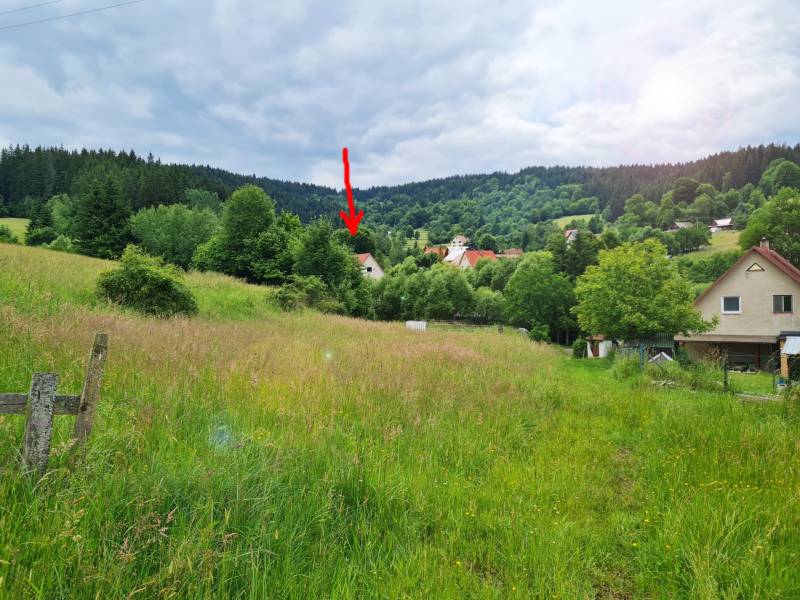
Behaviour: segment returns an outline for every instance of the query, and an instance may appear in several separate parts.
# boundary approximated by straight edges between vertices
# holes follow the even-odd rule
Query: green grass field
[[[589,221],[593,215],[592,213],[586,214],[573,215],[561,217],[557,219],[553,219],[552,222],[562,229],[568,224],[574,220],[583,221]]]
[[[424,249],[428,243],[428,235],[427,230],[423,229],[417,229],[420,235],[418,240],[411,239],[407,240],[407,245],[410,249],[414,247],[414,242],[417,241],[419,249]]]
[[[26,230],[29,220],[21,218],[0,218],[0,225],[7,226],[18,239],[19,243],[24,243]]]
[[[800,445],[800,417],[781,403],[741,403],[725,395],[659,388],[614,378],[606,361],[579,361],[506,330],[408,332],[401,324],[369,322],[314,313],[278,313],[269,305],[269,291],[217,276],[190,276],[201,307],[199,318],[146,319],[93,299],[95,276],[110,263],[32,248],[0,245],[0,391],[26,391],[32,371],[58,371],[61,393],[78,393],[93,333],[106,331],[111,338],[102,400],[86,455],[70,466],[67,441],[73,418],[58,416],[50,468],[42,480],[21,475],[18,463],[24,417],[0,416],[0,598],[787,598],[800,596]]]
[[[738,249],[739,236],[740,232],[733,230],[726,230],[717,232],[712,234],[711,244],[697,251],[688,253],[682,256],[699,257],[706,257],[727,250]]]

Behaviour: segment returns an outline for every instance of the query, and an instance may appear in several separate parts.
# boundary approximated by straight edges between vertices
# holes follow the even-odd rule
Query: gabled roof
[[[364,264],[368,258],[372,257],[371,253],[360,253],[362,254],[357,254],[357,258],[358,258],[360,264]]]
[[[564,237],[569,237],[574,234],[576,234],[578,233],[578,229],[568,229],[564,231]]]
[[[497,257],[494,251],[488,250],[466,250],[462,255],[462,260],[466,259],[470,265],[474,266],[479,260],[484,258],[492,261],[496,261]]]
[[[758,246],[754,246],[741,257],[724,273],[697,297],[695,304],[699,302],[714,288],[731,273],[737,269],[752,256],[754,252],[771,263],[796,283],[800,286],[800,270],[784,257],[777,252],[771,249]]]
[[[724,218],[722,219],[715,219],[714,222],[714,226],[720,227],[724,227],[731,226],[732,222],[732,218]]]

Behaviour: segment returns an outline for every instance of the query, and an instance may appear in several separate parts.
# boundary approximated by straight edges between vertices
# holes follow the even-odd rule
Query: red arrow
[[[344,178],[348,204],[349,214],[344,211],[340,211],[340,216],[350,232],[351,236],[355,236],[358,230],[359,224],[364,215],[363,209],[356,214],[351,184],[350,183],[350,172],[348,154],[348,150],[345,146],[342,151],[342,155],[344,166]]]

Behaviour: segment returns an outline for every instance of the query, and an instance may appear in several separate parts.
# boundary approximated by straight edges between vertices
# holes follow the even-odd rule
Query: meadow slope
[[[85,359],[94,331],[108,332],[110,347],[102,400],[87,454],[71,466],[67,441],[72,418],[58,417],[49,472],[40,481],[20,474],[21,416],[0,416],[0,593],[7,598],[677,598],[783,598],[800,596],[800,414],[781,403],[740,404],[728,396],[653,388],[614,380],[605,362],[578,361],[510,332],[406,331],[400,324],[376,323],[314,313],[282,314],[270,307],[270,291],[212,274],[189,277],[201,308],[197,319],[145,319],[94,299],[95,276],[111,263],[37,249],[0,244],[0,391],[27,390],[32,371],[57,370],[62,393],[78,393]]]

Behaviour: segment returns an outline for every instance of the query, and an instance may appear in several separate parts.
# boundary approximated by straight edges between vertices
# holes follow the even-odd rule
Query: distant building
[[[566,240],[567,244],[574,242],[577,237],[578,233],[578,229],[568,229],[564,231],[564,236]]]
[[[732,222],[732,218],[725,218],[723,219],[718,219],[714,220],[712,224],[709,228],[712,233],[723,230],[728,230],[733,228]]]
[[[709,352],[725,353],[730,364],[749,368],[774,370],[778,368],[778,352],[789,342],[790,351],[795,343],[790,339],[800,336],[800,316],[797,309],[797,302],[800,297],[800,270],[778,253],[771,249],[767,240],[762,240],[761,245],[752,248],[697,298],[695,305],[705,319],[718,318],[718,324],[713,331],[689,336],[676,336],[674,340],[683,345],[690,355],[701,356]],[[782,360],[781,368],[788,377],[788,366]]]
[[[459,258],[451,263],[462,269],[467,269],[474,268],[478,261],[482,259],[486,259],[492,261],[497,261],[497,256],[492,250],[465,250],[459,254]]]
[[[438,255],[442,259],[444,259],[448,252],[447,248],[443,246],[437,247],[426,247],[424,250],[424,254],[434,254]]]
[[[384,271],[375,259],[369,252],[356,255],[360,264],[362,273],[363,275],[377,280],[382,278],[384,275]]]
[[[449,244],[449,248],[453,249],[454,248],[465,248],[469,247],[470,239],[463,235],[456,235]]]
[[[518,248],[508,248],[503,253],[497,254],[497,258],[517,258],[522,257],[523,253],[522,249]]]

